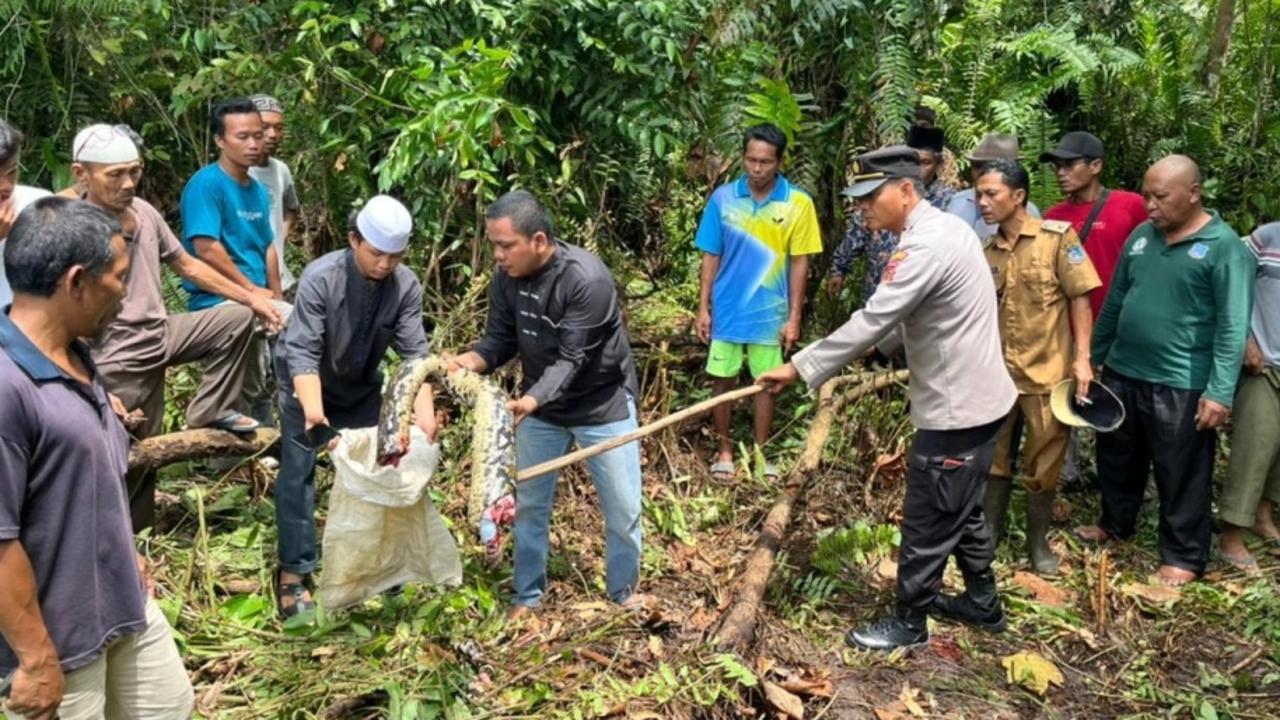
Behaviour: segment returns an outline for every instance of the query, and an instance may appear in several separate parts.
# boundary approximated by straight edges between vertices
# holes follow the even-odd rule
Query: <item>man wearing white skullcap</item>
[[[158,210],[135,194],[143,172],[136,143],[121,127],[98,123],[79,131],[72,145],[72,169],[83,199],[115,216],[122,226],[131,265],[119,314],[92,347],[93,358],[108,390],[119,398],[135,420],[131,429],[139,439],[162,432],[166,369],[196,361],[202,366],[202,382],[185,410],[188,427],[214,427],[239,432],[253,432],[259,424],[238,411],[255,313],[267,325],[278,325],[282,319],[270,300],[245,290],[184,250]],[[169,266],[180,277],[209,292],[229,298],[233,302],[190,313],[168,315],[164,301],[161,264]],[[154,512],[154,474],[147,474],[128,488],[135,531],[151,525]]]
[[[20,150],[24,137],[22,133],[0,118],[0,310],[12,302],[12,294],[4,272],[3,259],[4,242],[19,213],[30,203],[49,194],[46,190],[29,186],[18,184],[20,157]]]
[[[377,425],[383,377],[378,368],[390,346],[404,360],[422,357],[429,353],[422,315],[423,290],[415,274],[401,263],[413,229],[409,211],[393,198],[379,194],[349,216],[349,247],[320,257],[305,268],[298,283],[294,309],[273,355],[284,438],[275,492],[279,561],[277,589],[280,610],[287,618],[313,607],[307,581],[317,564],[314,516],[314,484],[315,452],[291,439],[318,426],[353,428]],[[423,385],[414,405],[417,426],[433,441],[437,430],[430,383]]]

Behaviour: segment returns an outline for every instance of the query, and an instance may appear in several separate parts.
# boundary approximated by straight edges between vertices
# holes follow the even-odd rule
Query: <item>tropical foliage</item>
[[[1184,151],[1205,164],[1214,200],[1242,230],[1280,214],[1274,158],[1280,150],[1280,113],[1276,113],[1277,2],[1081,0],[1042,4],[995,0],[726,0],[710,3],[681,0],[357,0],[265,0],[255,3],[136,0],[0,0],[0,76],[4,115],[35,141],[25,161],[26,179],[51,186],[68,182],[67,142],[80,124],[103,120],[128,122],[147,138],[151,195],[171,199],[183,181],[211,152],[205,117],[211,101],[234,94],[271,91],[289,106],[292,135],[285,150],[301,182],[310,234],[321,248],[341,236],[348,207],[374,190],[393,190],[410,200],[429,243],[419,249],[444,288],[464,280],[479,258],[478,209],[499,190],[518,184],[533,188],[553,202],[568,236],[639,260],[650,271],[666,268],[665,254],[682,251],[700,197],[732,168],[741,127],[755,119],[773,120],[794,138],[789,173],[817,196],[826,231],[834,238],[842,224],[836,197],[851,152],[901,137],[917,102],[933,107],[960,154],[989,130],[1018,133],[1029,162],[1066,129],[1090,128],[1110,147],[1108,182],[1134,188],[1153,157]],[[1210,36],[1220,5],[1231,6],[1233,18],[1220,72],[1208,75]],[[1055,199],[1051,178],[1042,173],[1034,195],[1042,205]]]

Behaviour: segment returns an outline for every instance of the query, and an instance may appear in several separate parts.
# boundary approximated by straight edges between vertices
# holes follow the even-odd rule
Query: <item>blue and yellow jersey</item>
[[[712,338],[726,342],[777,345],[781,329],[789,314],[790,256],[822,253],[821,237],[812,198],[779,173],[773,193],[759,204],[751,196],[745,175],[715,190],[702,215],[695,241],[696,247],[706,253],[719,256],[722,260],[712,288]]]

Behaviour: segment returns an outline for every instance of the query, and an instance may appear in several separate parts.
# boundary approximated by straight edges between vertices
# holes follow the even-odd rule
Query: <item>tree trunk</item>
[[[1202,81],[1212,96],[1216,95],[1235,17],[1235,0],[1218,0],[1211,42],[1203,72]]]
[[[788,474],[783,492],[769,512],[738,582],[735,600],[726,613],[715,640],[718,647],[745,650],[753,641],[757,615],[777,553],[786,534],[795,501],[802,496],[822,459],[822,453],[837,413],[845,403],[906,380],[907,370],[879,374],[869,378],[838,398],[834,397],[836,385],[849,378],[834,378],[819,388],[819,409],[808,432],[803,452],[792,471]]]
[[[131,449],[128,462],[130,474],[158,468],[174,463],[223,455],[252,455],[260,452],[274,444],[279,438],[279,431],[273,428],[261,428],[251,435],[242,435],[223,430],[211,429],[194,429],[161,435],[141,440]]]

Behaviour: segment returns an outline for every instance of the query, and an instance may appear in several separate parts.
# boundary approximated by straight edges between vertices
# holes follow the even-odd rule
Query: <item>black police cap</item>
[[[857,198],[866,196],[877,189],[886,181],[897,178],[921,178],[919,155],[916,149],[903,145],[894,145],[859,155],[854,161],[852,184],[842,191],[842,195]]]

